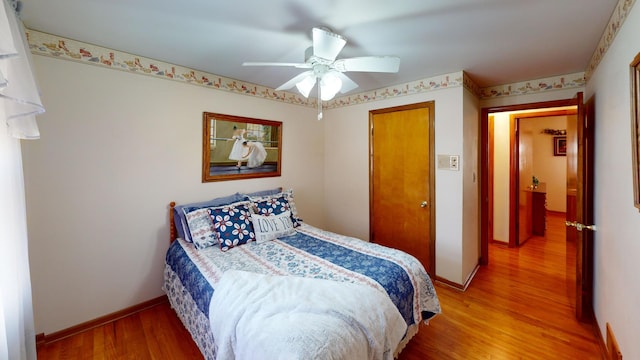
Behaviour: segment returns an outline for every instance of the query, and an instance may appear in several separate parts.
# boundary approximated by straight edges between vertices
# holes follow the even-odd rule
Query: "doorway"
[[[482,108],[480,122],[480,145],[481,191],[480,231],[481,233],[481,249],[480,265],[487,265],[489,261],[488,248],[488,244],[492,240],[489,234],[489,230],[493,234],[495,224],[494,223],[493,214],[494,206],[492,193],[493,189],[489,184],[489,179],[493,183],[494,174],[490,171],[491,167],[490,157],[494,157],[494,150],[492,144],[495,137],[493,130],[494,116],[497,113],[512,112],[522,112],[547,109],[575,106],[581,105],[582,98],[581,93],[579,99],[572,99],[543,102],[487,108]],[[510,191],[510,197],[516,191],[517,185],[513,183],[515,176],[509,175],[509,183],[504,185],[509,187]],[[509,238],[515,239],[516,235],[516,227],[510,223],[509,228]],[[514,137],[510,137],[510,146],[513,152],[517,151],[517,144]],[[509,214],[516,214],[515,203],[514,203],[509,202]],[[510,157],[511,168],[516,168],[514,162],[516,157]],[[509,133],[515,133],[515,121],[512,126]]]
[[[414,256],[420,261],[431,276],[435,278],[435,203],[434,142],[435,103],[427,102],[376,110],[370,112],[370,205],[370,238],[372,242],[402,250]]]
[[[491,204],[489,200],[490,188],[488,184],[490,177],[490,155],[492,151],[489,140],[491,133],[489,129],[491,115],[502,112],[530,111],[536,109],[545,109],[574,106],[577,108],[577,129],[575,139],[575,153],[571,153],[567,150],[567,162],[568,166],[576,165],[578,176],[575,183],[576,187],[575,193],[577,200],[575,205],[567,204],[567,212],[571,211],[569,206],[577,206],[577,222],[589,220],[588,216],[584,216],[580,213],[581,208],[586,214],[592,206],[592,198],[588,195],[592,190],[590,179],[588,175],[592,173],[592,166],[593,152],[588,150],[593,148],[593,132],[595,121],[592,110],[585,115],[582,93],[578,93],[574,99],[506,106],[482,109],[480,128],[481,136],[480,160],[482,172],[481,177],[481,207],[480,216],[481,238],[481,264],[485,265],[489,263],[488,251],[490,239],[489,229],[493,222]],[[591,257],[590,237],[580,235],[576,244],[577,251],[575,256],[576,266],[572,271],[575,275],[575,285],[577,289],[577,295],[575,303],[578,319],[583,320],[580,309],[588,307],[591,295],[588,288],[592,274]],[[510,179],[510,197],[517,186]],[[583,225],[573,222],[574,226]],[[567,194],[570,195],[571,190],[567,189]],[[567,180],[567,188],[571,182]],[[583,271],[584,267],[588,267],[587,271]],[[510,233],[515,234],[511,228]],[[588,102],[586,108],[589,109]]]
[[[502,166],[510,166],[508,174],[510,180],[508,224],[509,224],[509,239],[500,239],[508,243],[510,248],[523,245],[532,235],[545,236],[547,211],[564,216],[567,212],[567,194],[575,189],[577,170],[575,166],[575,152],[577,145],[573,140],[576,136],[577,106],[559,108],[527,110],[508,114],[510,128],[515,128],[513,145],[510,155],[516,159]],[[500,165],[494,159],[493,170]],[[494,216],[505,212],[495,211]]]

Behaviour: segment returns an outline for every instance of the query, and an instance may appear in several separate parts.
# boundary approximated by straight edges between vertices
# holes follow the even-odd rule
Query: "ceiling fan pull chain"
[[[318,80],[318,86],[317,84],[318,90],[317,89],[318,95],[317,100],[318,106],[318,113],[317,120],[321,120],[323,116],[322,109],[321,90],[320,82]]]

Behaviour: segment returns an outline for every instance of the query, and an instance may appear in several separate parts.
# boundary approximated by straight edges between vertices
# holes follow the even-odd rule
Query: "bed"
[[[206,359],[286,358],[291,359],[320,358],[352,358],[391,359],[396,357],[418,330],[420,322],[427,322],[442,311],[430,278],[418,260],[404,252],[320,229],[304,222],[298,217],[292,190],[283,191],[278,188],[249,194],[235,194],[201,203],[181,205],[170,204],[171,243],[167,251],[163,287],[170,303]]]

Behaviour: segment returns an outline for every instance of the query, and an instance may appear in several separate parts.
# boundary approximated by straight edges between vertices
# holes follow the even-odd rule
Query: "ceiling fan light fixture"
[[[316,82],[316,78],[313,76],[307,76],[302,80],[297,83],[296,82],[296,87],[301,94],[307,99],[311,90],[314,86]]]
[[[340,90],[342,86],[342,81],[337,75],[332,72],[330,72],[323,75],[320,81],[321,93],[321,100],[326,101],[331,100]]]

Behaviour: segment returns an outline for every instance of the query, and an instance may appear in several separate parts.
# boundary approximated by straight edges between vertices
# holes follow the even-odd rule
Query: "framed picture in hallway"
[[[554,156],[566,156],[567,143],[566,136],[555,136],[553,137],[554,145]]]
[[[632,143],[633,180],[634,206],[640,210],[640,150],[639,146],[640,142],[640,85],[640,52],[634,59],[630,65],[631,95],[631,125]]]

